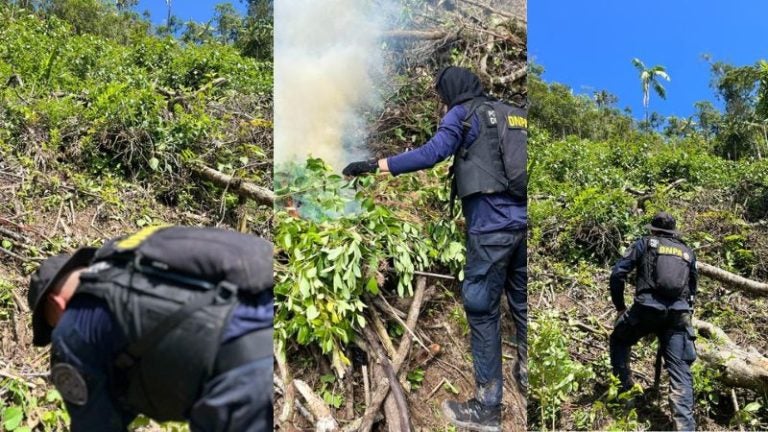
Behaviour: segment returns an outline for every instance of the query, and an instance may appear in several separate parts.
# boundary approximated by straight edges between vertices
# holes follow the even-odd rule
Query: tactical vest
[[[690,272],[690,267],[693,257],[693,252],[679,239],[671,237],[660,237],[652,236],[647,239],[646,250],[641,260],[641,267],[637,277],[637,294],[649,292],[658,297],[669,300],[682,299],[687,299],[690,294],[689,284]]]
[[[244,291],[256,293],[273,287],[272,247],[269,242],[252,236],[211,228],[169,227],[143,230],[131,236],[111,241],[98,251],[91,267],[81,274],[77,294],[91,294],[105,301],[128,342],[127,347],[117,355],[112,372],[114,397],[127,408],[144,414],[159,421],[184,420],[211,374],[221,340],[222,333],[237,302],[237,292]]]
[[[525,202],[527,197],[527,111],[522,108],[508,105],[498,101],[479,99],[474,99],[464,104],[467,114],[464,121],[465,134],[471,126],[472,116],[477,114],[480,128],[476,139],[472,143],[462,142],[454,157],[453,171],[454,179],[454,189],[460,199],[477,193],[486,194],[507,192],[516,200]]]

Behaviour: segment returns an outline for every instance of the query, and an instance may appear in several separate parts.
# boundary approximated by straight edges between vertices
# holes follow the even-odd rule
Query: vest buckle
[[[237,285],[231,283],[225,280],[223,280],[216,285],[216,289],[217,293],[214,302],[218,304],[223,304],[230,303],[236,296],[238,289]]]

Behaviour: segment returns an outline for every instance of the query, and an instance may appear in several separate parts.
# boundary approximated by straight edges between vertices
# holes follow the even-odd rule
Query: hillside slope
[[[609,270],[628,245],[646,233],[643,227],[658,210],[674,214],[685,241],[695,250],[699,261],[756,281],[768,282],[768,162],[755,156],[731,160],[718,155],[718,137],[693,128],[681,134],[663,134],[643,126],[615,108],[600,106],[586,96],[574,95],[563,85],[544,83],[538,76],[530,77],[531,109],[529,210],[532,228],[529,246],[530,369],[531,375],[528,416],[531,429],[671,430],[665,372],[660,395],[646,394],[636,409],[624,406],[628,394],[617,395],[617,383],[610,379],[608,339],[615,315],[608,289]],[[729,368],[706,353],[721,351],[703,324],[698,326],[699,359],[694,366],[697,422],[704,429],[719,430],[737,427],[764,429],[768,421],[765,394],[758,383],[734,385]],[[754,347],[757,358],[768,354],[768,303],[764,295],[754,295],[711,277],[702,269],[695,318],[721,328],[740,348]],[[652,385],[656,342],[648,339],[632,349],[635,378],[647,391]],[[628,283],[626,298],[629,305],[634,287]]]
[[[201,166],[271,189],[272,132],[271,127],[271,65],[241,55],[234,47],[213,42],[200,45],[182,43],[170,37],[157,37],[148,32],[149,24],[126,25],[118,38],[79,31],[68,21],[3,4],[0,8],[0,244],[0,413],[3,430],[64,430],[67,418],[61,399],[46,379],[49,366],[48,350],[31,348],[30,318],[26,300],[28,277],[43,258],[86,245],[97,245],[109,238],[134,231],[143,226],[164,223],[229,227],[270,237],[272,203],[254,201],[231,192],[237,187],[214,183],[199,174]]]

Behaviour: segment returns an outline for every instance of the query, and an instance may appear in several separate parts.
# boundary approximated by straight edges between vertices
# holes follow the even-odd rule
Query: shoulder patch
[[[497,119],[495,110],[491,109],[490,109],[486,111],[487,115],[488,124],[493,126],[497,124]]]
[[[75,405],[81,406],[86,404],[88,400],[88,391],[86,382],[81,373],[73,365],[66,363],[56,363],[51,370],[51,379],[54,385],[61,395],[64,400]]]
[[[153,234],[158,231],[169,226],[170,225],[158,225],[146,227],[135,233],[118,241],[115,246],[118,251],[123,251],[136,249],[142,243]]]
[[[651,238],[648,243],[650,248],[657,248],[659,245],[659,240],[654,238]]]
[[[512,128],[518,128],[527,129],[527,119],[521,116],[509,115],[507,118],[507,122],[509,127]]]

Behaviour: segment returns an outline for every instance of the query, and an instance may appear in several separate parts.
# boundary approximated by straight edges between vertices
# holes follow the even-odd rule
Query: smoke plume
[[[363,120],[359,116],[360,111],[376,99],[372,77],[381,67],[379,40],[384,21],[370,11],[372,2],[356,0],[277,0],[275,7],[275,166],[292,161],[302,163],[309,156],[322,158],[338,171],[350,160],[366,157],[361,145],[365,136]]]

